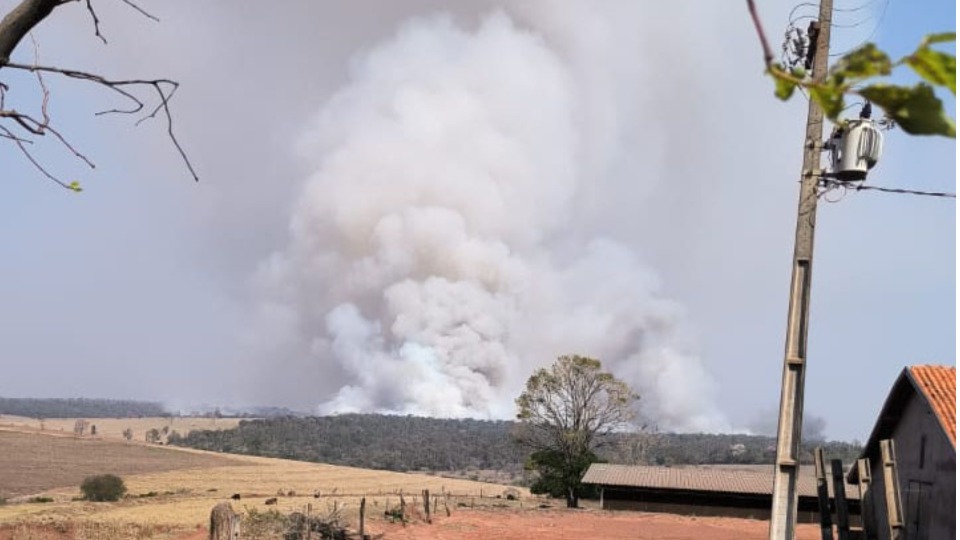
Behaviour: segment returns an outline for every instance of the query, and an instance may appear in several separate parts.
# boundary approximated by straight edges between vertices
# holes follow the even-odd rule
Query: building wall
[[[894,439],[905,526],[902,538],[906,540],[940,540],[955,539],[956,497],[955,483],[956,451],[948,439],[934,414],[921,396],[912,393],[891,438]],[[889,540],[885,502],[882,462],[879,458],[871,464],[872,487],[871,492],[879,540]]]
[[[772,501],[771,495],[751,495],[642,488],[618,488],[604,487],[603,510],[626,510],[683,515],[704,516],[734,517],[763,520],[769,520]],[[798,523],[819,523],[818,503],[816,497],[800,497],[798,504]],[[860,501],[849,501],[851,525],[855,526],[859,525]]]

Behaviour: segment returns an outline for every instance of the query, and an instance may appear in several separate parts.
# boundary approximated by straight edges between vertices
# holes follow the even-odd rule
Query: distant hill
[[[346,414],[326,417],[290,417],[243,421],[234,429],[215,431],[192,431],[185,436],[170,437],[169,443],[201,449],[399,471],[433,470],[438,471],[489,470],[521,471],[528,452],[512,443],[511,432],[515,422],[465,419],[441,419],[404,416]],[[698,464],[773,464],[775,457],[775,440],[771,437],[733,434],[688,434],[643,433],[639,434],[619,434],[611,438],[600,453],[605,460],[618,463],[673,465]],[[861,447],[845,442],[818,442],[804,445],[802,462],[812,462],[812,449],[817,444],[823,445],[829,458],[839,458],[850,464],[857,456]]]
[[[0,397],[0,414],[37,418],[112,418],[135,417],[157,417],[169,414],[160,403],[128,400],[97,399],[81,398],[8,398]]]

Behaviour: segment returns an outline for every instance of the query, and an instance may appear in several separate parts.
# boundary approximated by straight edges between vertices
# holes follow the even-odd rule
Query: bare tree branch
[[[126,4],[134,9],[139,12],[146,17],[157,22],[161,22],[159,18],[149,13],[143,9],[141,7],[131,0],[121,0]]]
[[[81,71],[41,65],[30,65],[8,62],[4,67],[35,72],[54,73],[70,78],[94,83],[105,87],[117,93],[130,102],[129,108],[125,109],[114,108],[96,113],[98,115],[118,113],[125,114],[134,114],[144,109],[145,103],[128,88],[145,86],[153,88],[157,94],[159,101],[158,105],[151,113],[140,119],[141,122],[146,119],[155,117],[158,112],[162,110],[167,121],[167,133],[195,181],[199,181],[199,177],[173,131],[173,119],[169,107],[169,102],[179,86],[177,82],[167,79],[145,79],[111,80],[99,75]]]
[[[23,136],[16,133],[8,126],[0,125],[0,137],[13,141],[33,165],[48,178],[69,189],[78,190],[76,183],[66,184],[40,165],[24,145],[31,144],[30,135],[41,136],[50,133],[65,147],[93,169],[93,162],[71,145],[68,141],[52,124],[48,108],[50,93],[43,76],[44,73],[52,73],[69,78],[95,83],[120,95],[126,102],[126,106],[97,112],[96,115],[113,114],[137,114],[145,108],[145,102],[137,93],[138,87],[147,87],[157,94],[157,103],[150,113],[136,121],[137,126],[145,120],[154,118],[162,111],[166,119],[168,135],[195,181],[199,180],[197,173],[176,136],[173,129],[173,119],[169,104],[179,86],[178,82],[167,79],[151,79],[111,80],[99,75],[83,71],[40,65],[38,43],[30,34],[34,49],[34,65],[10,62],[10,56],[24,37],[60,5],[81,0],[23,0],[0,21],[0,70],[5,68],[29,71],[36,75],[42,94],[42,101],[39,115],[41,120],[13,108],[7,109],[5,103],[8,86],[0,80],[0,119],[9,120],[29,135]],[[86,8],[93,21],[95,35],[104,43],[108,42],[101,32],[100,21],[92,0],[85,0]],[[126,4],[151,20],[160,21],[157,17],[147,12],[132,0],[121,0]]]
[[[30,162],[43,174],[52,181],[67,189],[76,190],[76,188],[64,182],[47,171],[30,153],[24,145],[25,141],[15,136],[4,126],[0,125],[0,131],[4,132],[4,136],[14,141],[14,142]]]
[[[94,24],[95,34],[104,44],[108,44],[106,38],[100,33],[99,19],[93,6],[91,0],[86,0],[86,5],[87,9],[91,16]]]

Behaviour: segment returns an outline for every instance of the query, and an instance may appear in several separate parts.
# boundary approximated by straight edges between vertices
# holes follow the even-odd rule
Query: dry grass
[[[125,476],[142,473],[223,465],[236,465],[242,462],[214,454],[183,452],[167,448],[107,440],[85,439],[63,436],[48,436],[39,434],[0,430],[0,498],[10,498],[35,494],[58,487],[71,486],[73,496],[78,495],[77,488],[85,476],[109,473]]]
[[[146,417],[142,418],[91,418],[86,420],[96,428],[98,438],[123,439],[123,430],[132,429],[134,441],[145,441],[145,433],[151,429],[163,430],[165,426],[170,432],[175,431],[183,435],[193,430],[222,430],[236,427],[241,419],[229,418],[174,417]],[[0,415],[0,427],[27,428],[31,430],[41,430],[47,432],[72,435],[77,418],[63,418],[39,420],[35,418],[31,418],[7,415]]]
[[[379,471],[249,456],[238,456],[164,447],[154,447],[108,440],[92,440],[0,431],[0,446],[5,446],[4,440],[16,441],[19,457],[18,465],[33,472],[17,476],[10,484],[0,479],[0,485],[11,486],[20,493],[40,494],[54,498],[53,503],[23,503],[0,506],[0,524],[86,523],[107,524],[121,528],[129,526],[149,527],[143,530],[192,530],[205,523],[213,506],[238,492],[243,499],[233,503],[235,508],[276,509],[282,512],[302,511],[309,503],[315,512],[325,513],[337,505],[349,522],[355,522],[360,497],[367,496],[369,517],[381,520],[387,505],[398,505],[401,491],[411,510],[415,512],[421,491],[428,488],[432,494],[449,493],[448,504],[452,510],[462,505],[507,504],[505,500],[492,498],[502,493],[507,486],[425,475]],[[120,457],[131,451],[142,452],[140,466],[161,456],[166,470],[121,472],[131,497],[115,503],[92,503],[71,500],[79,495],[77,485],[92,465],[102,469],[124,462]],[[60,488],[31,491],[28,487],[36,484],[31,476],[64,479],[73,474],[78,480],[62,484]],[[57,448],[58,461],[42,458],[51,446]],[[279,498],[278,506],[265,506],[265,500],[271,497]],[[0,474],[9,469],[0,462]],[[84,453],[92,447],[98,450],[92,454]],[[138,497],[152,492],[156,496]],[[31,463],[30,454],[38,457]]]

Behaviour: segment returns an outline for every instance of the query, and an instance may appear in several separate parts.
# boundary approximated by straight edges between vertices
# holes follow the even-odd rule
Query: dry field
[[[207,540],[205,527],[211,507],[238,492],[242,500],[231,502],[237,511],[262,513],[275,508],[284,513],[303,511],[309,504],[315,513],[325,513],[337,505],[347,523],[356,528],[359,497],[367,497],[367,533],[385,533],[385,540],[571,540],[592,539],[725,540],[766,538],[767,522],[727,518],[711,518],[559,508],[563,503],[532,497],[523,489],[519,502],[496,498],[506,486],[415,474],[395,473],[257,457],[228,455],[110,440],[88,440],[30,432],[14,432],[0,429],[0,488],[17,493],[52,497],[52,503],[17,502],[0,506],[0,540]],[[92,503],[74,500],[79,494],[77,478],[104,471],[106,465],[123,474],[130,497],[115,503]],[[430,525],[423,521],[417,494],[428,488],[432,494],[447,493],[448,516],[441,505]],[[384,509],[397,505],[402,491],[414,520],[405,526],[385,520]],[[800,525],[797,540],[814,540],[820,536],[816,525]],[[266,498],[278,497],[278,506],[265,506]],[[42,490],[33,491],[41,482],[46,484]]]
[[[185,436],[190,430],[216,430],[229,429],[237,426],[241,419],[231,418],[175,417],[145,417],[143,418],[92,418],[86,419],[92,426],[96,426],[97,436],[101,438],[122,439],[124,430],[131,429],[134,441],[145,441],[146,432],[154,428],[161,431],[166,426],[170,432],[175,431]],[[32,418],[0,414],[0,427],[27,428],[65,434],[73,434],[76,418],[61,418],[40,420]]]
[[[111,473],[124,477],[135,474],[228,465],[238,465],[243,463],[221,455],[169,450],[164,447],[86,438],[81,439],[70,436],[57,436],[0,430],[0,498],[11,498],[35,494],[62,486],[78,486],[86,475]]]
[[[237,456],[112,440],[79,439],[75,437],[0,429],[0,490],[22,496],[0,507],[0,540],[19,537],[10,535],[19,530],[23,538],[42,538],[49,532],[51,538],[97,537],[106,539],[132,537],[161,539],[197,529],[206,523],[211,507],[237,493],[242,500],[233,503],[237,511],[275,509],[284,512],[302,511],[309,503],[317,513],[329,511],[336,505],[347,520],[356,521],[359,498],[366,496],[372,532],[387,506],[398,504],[401,491],[412,507],[423,488],[435,494],[450,493],[449,506],[491,504],[506,486],[425,475],[370,470],[250,456]],[[124,478],[130,497],[115,503],[90,503],[77,500],[79,482],[85,475],[115,471]],[[51,503],[26,503],[27,495],[51,497]],[[266,498],[278,497],[277,506],[265,506]],[[529,506],[529,494],[522,490]]]

